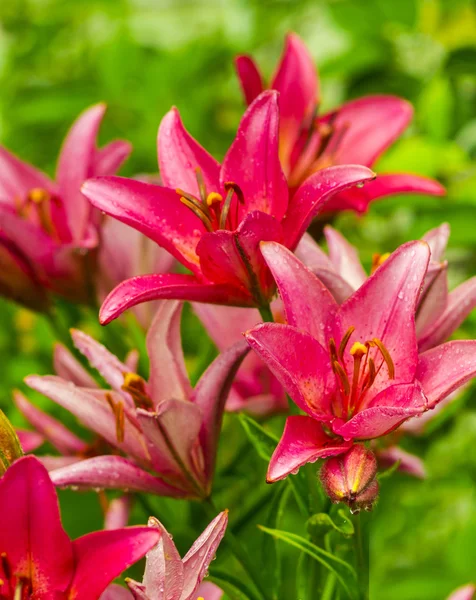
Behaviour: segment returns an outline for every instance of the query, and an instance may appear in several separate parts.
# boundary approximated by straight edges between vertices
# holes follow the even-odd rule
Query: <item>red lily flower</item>
[[[172,109],[164,118],[160,126],[158,138],[159,165],[163,186],[114,177],[102,177],[88,181],[81,190],[94,206],[145,234],[174,255],[192,274],[156,274],[133,278],[120,284],[108,297],[101,308],[100,322],[106,324],[130,307],[152,299],[169,298],[241,306],[267,306],[275,290],[274,281],[259,251],[259,241],[274,240],[294,249],[312,219],[331,195],[350,186],[370,180],[375,176],[367,168],[359,166],[339,166],[320,171],[304,182],[289,201],[287,184],[280,165],[278,153],[279,110],[277,92],[264,92],[253,103],[244,115],[234,141],[220,166],[185,130],[176,109]]]
[[[367,96],[347,103],[327,114],[316,117],[319,100],[319,81],[311,56],[301,39],[294,33],[287,36],[283,54],[268,88],[280,91],[280,123],[279,142],[281,162],[290,187],[294,191],[303,180],[320,169],[334,165],[361,164],[371,168],[385,150],[401,135],[411,120],[413,112],[411,105],[405,100],[392,96]],[[371,201],[390,195],[401,193],[417,193],[441,195],[446,191],[437,182],[420,176],[408,174],[383,174],[363,189],[351,189],[334,196],[324,207],[325,212],[349,209],[362,213],[366,211]],[[246,103],[251,104],[264,89],[263,79],[257,66],[250,56],[245,55],[236,57],[235,63]]]

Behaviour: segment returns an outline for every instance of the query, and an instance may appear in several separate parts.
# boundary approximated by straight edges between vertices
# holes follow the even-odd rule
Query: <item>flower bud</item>
[[[370,511],[378,495],[379,487],[375,478],[377,471],[377,461],[372,451],[361,445],[355,445],[344,454],[326,460],[320,471],[320,480],[325,491],[333,503],[345,502],[350,508],[352,513],[358,513],[362,508]]]

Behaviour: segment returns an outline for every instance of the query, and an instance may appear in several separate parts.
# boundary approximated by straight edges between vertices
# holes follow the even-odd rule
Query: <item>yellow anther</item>
[[[50,198],[50,195],[48,191],[42,188],[34,188],[29,191],[28,195],[28,199],[34,203],[36,204],[40,204],[46,201]]]
[[[366,354],[367,354],[368,350],[367,346],[363,344],[360,342],[355,342],[352,346],[350,350],[350,354],[353,356],[362,358],[361,357]]]
[[[390,253],[386,253],[382,254],[374,254],[372,258],[371,273],[373,274],[377,269],[379,267],[387,260],[390,255]]]
[[[142,377],[136,373],[132,372],[128,372],[124,374],[124,387],[139,389],[143,390],[145,387],[145,383]]]
[[[144,408],[152,408],[152,402],[148,394],[145,380],[138,374],[131,372],[124,373],[124,382],[122,386],[122,389],[130,394],[137,406]]]
[[[210,193],[209,193],[206,199],[206,205],[210,207],[223,201],[223,199],[222,195],[216,192],[212,192]]]

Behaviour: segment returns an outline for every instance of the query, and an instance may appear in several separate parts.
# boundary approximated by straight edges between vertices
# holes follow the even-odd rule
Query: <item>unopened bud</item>
[[[344,454],[326,460],[320,471],[320,479],[324,489],[331,500],[335,503],[343,502],[349,506],[352,513],[358,513],[362,508],[370,511],[378,495],[379,487],[375,478],[377,471],[377,461],[372,451],[361,445],[355,445]]]

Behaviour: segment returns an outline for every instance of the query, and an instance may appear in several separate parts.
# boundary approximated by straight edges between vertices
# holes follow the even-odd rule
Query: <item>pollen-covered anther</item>
[[[375,254],[372,256],[371,273],[372,274],[389,258],[390,254],[391,253],[386,253],[382,254]]]
[[[153,403],[148,394],[145,380],[138,374],[131,372],[124,373],[124,382],[122,386],[122,389],[131,395],[136,405],[140,407],[148,409],[153,407]]]
[[[368,349],[366,345],[361,343],[362,342],[355,342],[352,346],[350,350],[350,354],[355,358],[364,356],[368,351]]]
[[[111,394],[106,394],[106,399],[110,406],[115,417],[116,425],[116,438],[118,443],[120,444],[124,442],[125,426],[125,422],[124,405],[122,401],[114,402]]]
[[[47,201],[47,200],[51,199],[50,193],[46,190],[42,188],[34,188],[29,191],[27,196],[27,200],[32,202],[35,204],[40,204]]]
[[[206,203],[208,207],[210,207],[214,206],[223,202],[223,196],[220,194],[216,192],[210,192],[206,198]]]

